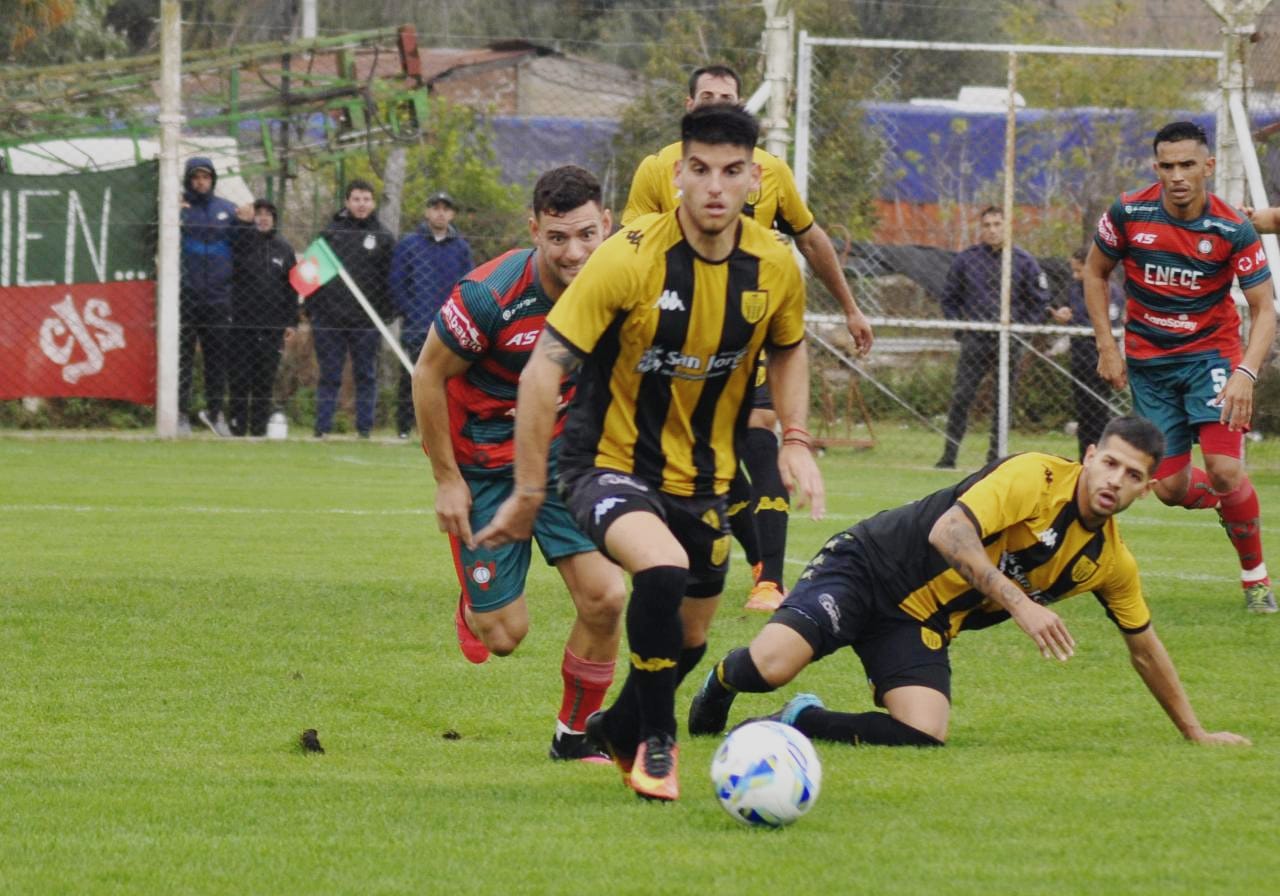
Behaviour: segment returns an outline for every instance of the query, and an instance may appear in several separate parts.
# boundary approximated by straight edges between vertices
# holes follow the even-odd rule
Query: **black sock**
[[[773,691],[774,687],[767,683],[760,674],[750,654],[749,648],[743,647],[730,652],[717,666],[715,675],[711,680],[714,696],[721,696],[730,693],[765,693]]]
[[[731,483],[727,501],[727,515],[732,534],[742,547],[748,564],[752,566],[761,561],[759,545],[754,515],[751,486],[740,465]]]
[[[930,747],[943,746],[944,742],[880,712],[851,713],[836,712],[817,707],[811,707],[798,714],[793,726],[811,738],[851,744]]]
[[[749,426],[744,440],[743,459],[751,481],[755,525],[762,568],[761,580],[773,581],[782,587],[789,513],[789,495],[782,481],[778,465],[778,443],[773,431]]]
[[[692,647],[683,647],[680,652],[677,670],[677,684],[682,683],[690,672],[696,667],[707,651],[707,644],[705,643]]]
[[[630,654],[628,684],[634,686],[640,739],[660,731],[675,736],[676,727],[674,709],[678,664],[681,651],[682,629],[679,608],[685,593],[688,575],[687,569],[671,566],[660,566],[647,569],[633,575],[631,596],[626,610],[626,628]]]

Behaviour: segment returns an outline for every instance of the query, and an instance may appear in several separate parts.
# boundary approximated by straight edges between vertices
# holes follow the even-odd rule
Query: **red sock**
[[[1260,508],[1257,493],[1246,475],[1234,491],[1222,496],[1219,511],[1229,538],[1238,553],[1242,570],[1249,571],[1263,565],[1260,519]],[[1257,581],[1266,580],[1265,572]],[[1251,581],[1245,585],[1255,583]]]
[[[584,730],[585,720],[592,713],[600,709],[608,689],[613,681],[615,665],[613,661],[604,662],[590,661],[577,657],[566,647],[561,669],[564,685],[562,703],[558,717],[559,721],[571,731],[580,732]]]
[[[1202,469],[1191,466],[1191,480],[1187,491],[1179,506],[1191,509],[1204,509],[1218,507],[1220,500],[1220,496],[1212,490],[1211,482],[1207,473]]]

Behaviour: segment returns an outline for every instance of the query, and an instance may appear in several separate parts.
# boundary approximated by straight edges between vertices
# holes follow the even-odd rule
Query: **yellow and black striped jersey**
[[[750,193],[742,213],[763,225],[792,236],[802,233],[814,224],[814,216],[800,196],[790,167],[782,160],[758,146],[753,152],[753,161],[761,166],[761,188]],[[645,157],[637,168],[621,221],[625,228],[641,215],[672,210],[678,205],[680,196],[674,182],[675,163],[682,159],[682,143],[676,142],[662,149],[658,154]]]
[[[1093,591],[1115,624],[1126,633],[1140,632],[1150,624],[1150,611],[1144,599],[1136,561],[1121,539],[1115,517],[1110,517],[1096,532],[1083,527],[1075,493],[1082,465],[1047,453],[1025,453],[997,461],[955,485],[904,506],[884,511],[835,536],[836,540],[855,538],[864,546],[871,579],[881,584],[876,605],[884,612],[917,620],[948,640],[964,629],[982,628],[1009,619],[1008,613],[969,585],[928,542],[928,534],[938,518],[957,503],[977,526],[989,560],[1036,602],[1047,605],[1077,593]]]
[[[804,286],[790,248],[780,236],[748,219],[740,219],[736,248],[724,259],[715,263],[698,256],[683,235],[676,212],[641,217],[598,248],[549,313],[545,325],[583,359],[576,395],[568,413],[560,455],[561,470],[596,466],[630,473],[667,493],[680,496],[708,496],[726,493],[736,465],[734,430],[745,424],[756,361],[762,346],[789,348],[804,339]]]

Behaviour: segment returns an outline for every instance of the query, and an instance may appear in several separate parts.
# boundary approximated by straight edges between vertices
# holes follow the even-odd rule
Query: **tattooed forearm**
[[[538,350],[547,358],[557,365],[565,375],[574,372],[581,364],[581,359],[561,340],[557,337],[550,330],[544,329],[537,346]]]
[[[931,536],[931,541],[940,553],[962,578],[980,592],[1010,609],[1026,597],[1023,592],[1012,582],[987,558],[978,533],[968,518],[959,511],[949,511],[939,519]]]

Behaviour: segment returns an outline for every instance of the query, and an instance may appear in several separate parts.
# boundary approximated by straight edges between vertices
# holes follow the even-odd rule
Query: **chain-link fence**
[[[370,298],[409,357],[415,356],[433,298],[422,275],[445,250],[459,256],[464,242],[475,265],[525,241],[529,190],[538,173],[559,164],[579,163],[598,174],[617,213],[638,159],[673,138],[683,84],[639,78],[631,70],[521,42],[471,49],[405,48],[381,33],[302,53],[278,45],[219,66],[215,54],[193,56],[184,80],[188,119],[182,158],[207,157],[217,173],[215,210],[197,195],[186,197],[180,394],[187,420],[223,432],[267,433],[277,411],[295,433],[411,430],[401,363],[365,318],[320,314],[294,297],[286,279],[289,264],[320,232],[343,225],[344,185],[361,178],[371,184],[377,222],[352,243],[371,260]],[[796,166],[819,222],[833,237],[860,302],[877,324],[877,347],[852,376],[838,357],[850,354],[836,304],[814,280],[810,292],[816,344],[815,406],[828,437],[861,436],[878,420],[934,430],[941,451],[950,410],[953,438],[966,401],[975,454],[1000,399],[993,369],[1005,356],[1014,449],[1027,433],[1069,430],[1128,401],[1086,375],[1090,337],[1066,311],[1073,293],[1070,253],[1087,242],[1099,214],[1119,192],[1149,183],[1149,135],[1170,117],[1193,117],[1214,131],[1218,54],[1016,54],[1015,88],[1020,97],[1013,149],[1011,324],[1005,350],[987,311],[953,307],[959,327],[942,313],[953,267],[967,271],[972,293],[998,294],[1000,255],[982,247],[981,210],[1004,205],[1009,54],[1002,51],[898,42],[808,40],[799,46]],[[4,239],[0,283],[6,308],[3,350],[42,360],[41,377],[63,376],[52,358],[89,361],[74,389],[50,390],[6,361],[0,372],[1,426],[151,425],[154,382],[154,306],[130,322],[127,341],[152,352],[125,375],[122,350],[78,330],[54,309],[72,282],[152,284],[155,185],[115,187],[110,216],[81,198],[73,209],[63,192],[19,173],[22,153],[10,146],[0,191]],[[1271,56],[1256,48],[1249,58],[1249,109],[1261,147],[1280,141]],[[40,141],[24,153],[81,168],[110,167],[101,143]],[[439,241],[431,229],[427,200],[443,190],[453,216]],[[154,142],[118,137],[131,163],[155,156]],[[65,244],[91,268],[67,273],[54,248]],[[24,303],[37,282],[54,289],[33,311]],[[1278,180],[1275,152],[1261,156],[1269,188]],[[738,59],[749,95],[760,74]],[[146,261],[99,237],[103,228]],[[655,123],[669,119],[671,135],[659,139]],[[1143,87],[1119,96],[1115,84]]]
[[[1060,47],[1042,49],[801,37],[796,169],[819,219],[845,243],[845,264],[860,301],[878,325],[876,350],[859,367],[871,418],[906,421],[935,431],[941,459],[953,461],[955,444],[971,421],[975,455],[1000,404],[1002,363],[1009,383],[1010,448],[1037,431],[1096,433],[1098,421],[1129,403],[1095,376],[1093,343],[1070,256],[1088,245],[1100,215],[1120,193],[1151,183],[1151,137],[1164,122],[1190,118],[1214,135],[1219,53]],[[1011,208],[1012,251],[1006,353],[1000,351],[1002,235],[982,225],[1002,222]],[[1147,86],[1139,103],[1109,106],[1107,89],[1120,80],[1138,78]],[[838,325],[825,328],[837,356],[848,353]],[[1255,125],[1266,127],[1270,111],[1254,107]],[[1118,289],[1112,319],[1120,324]]]

